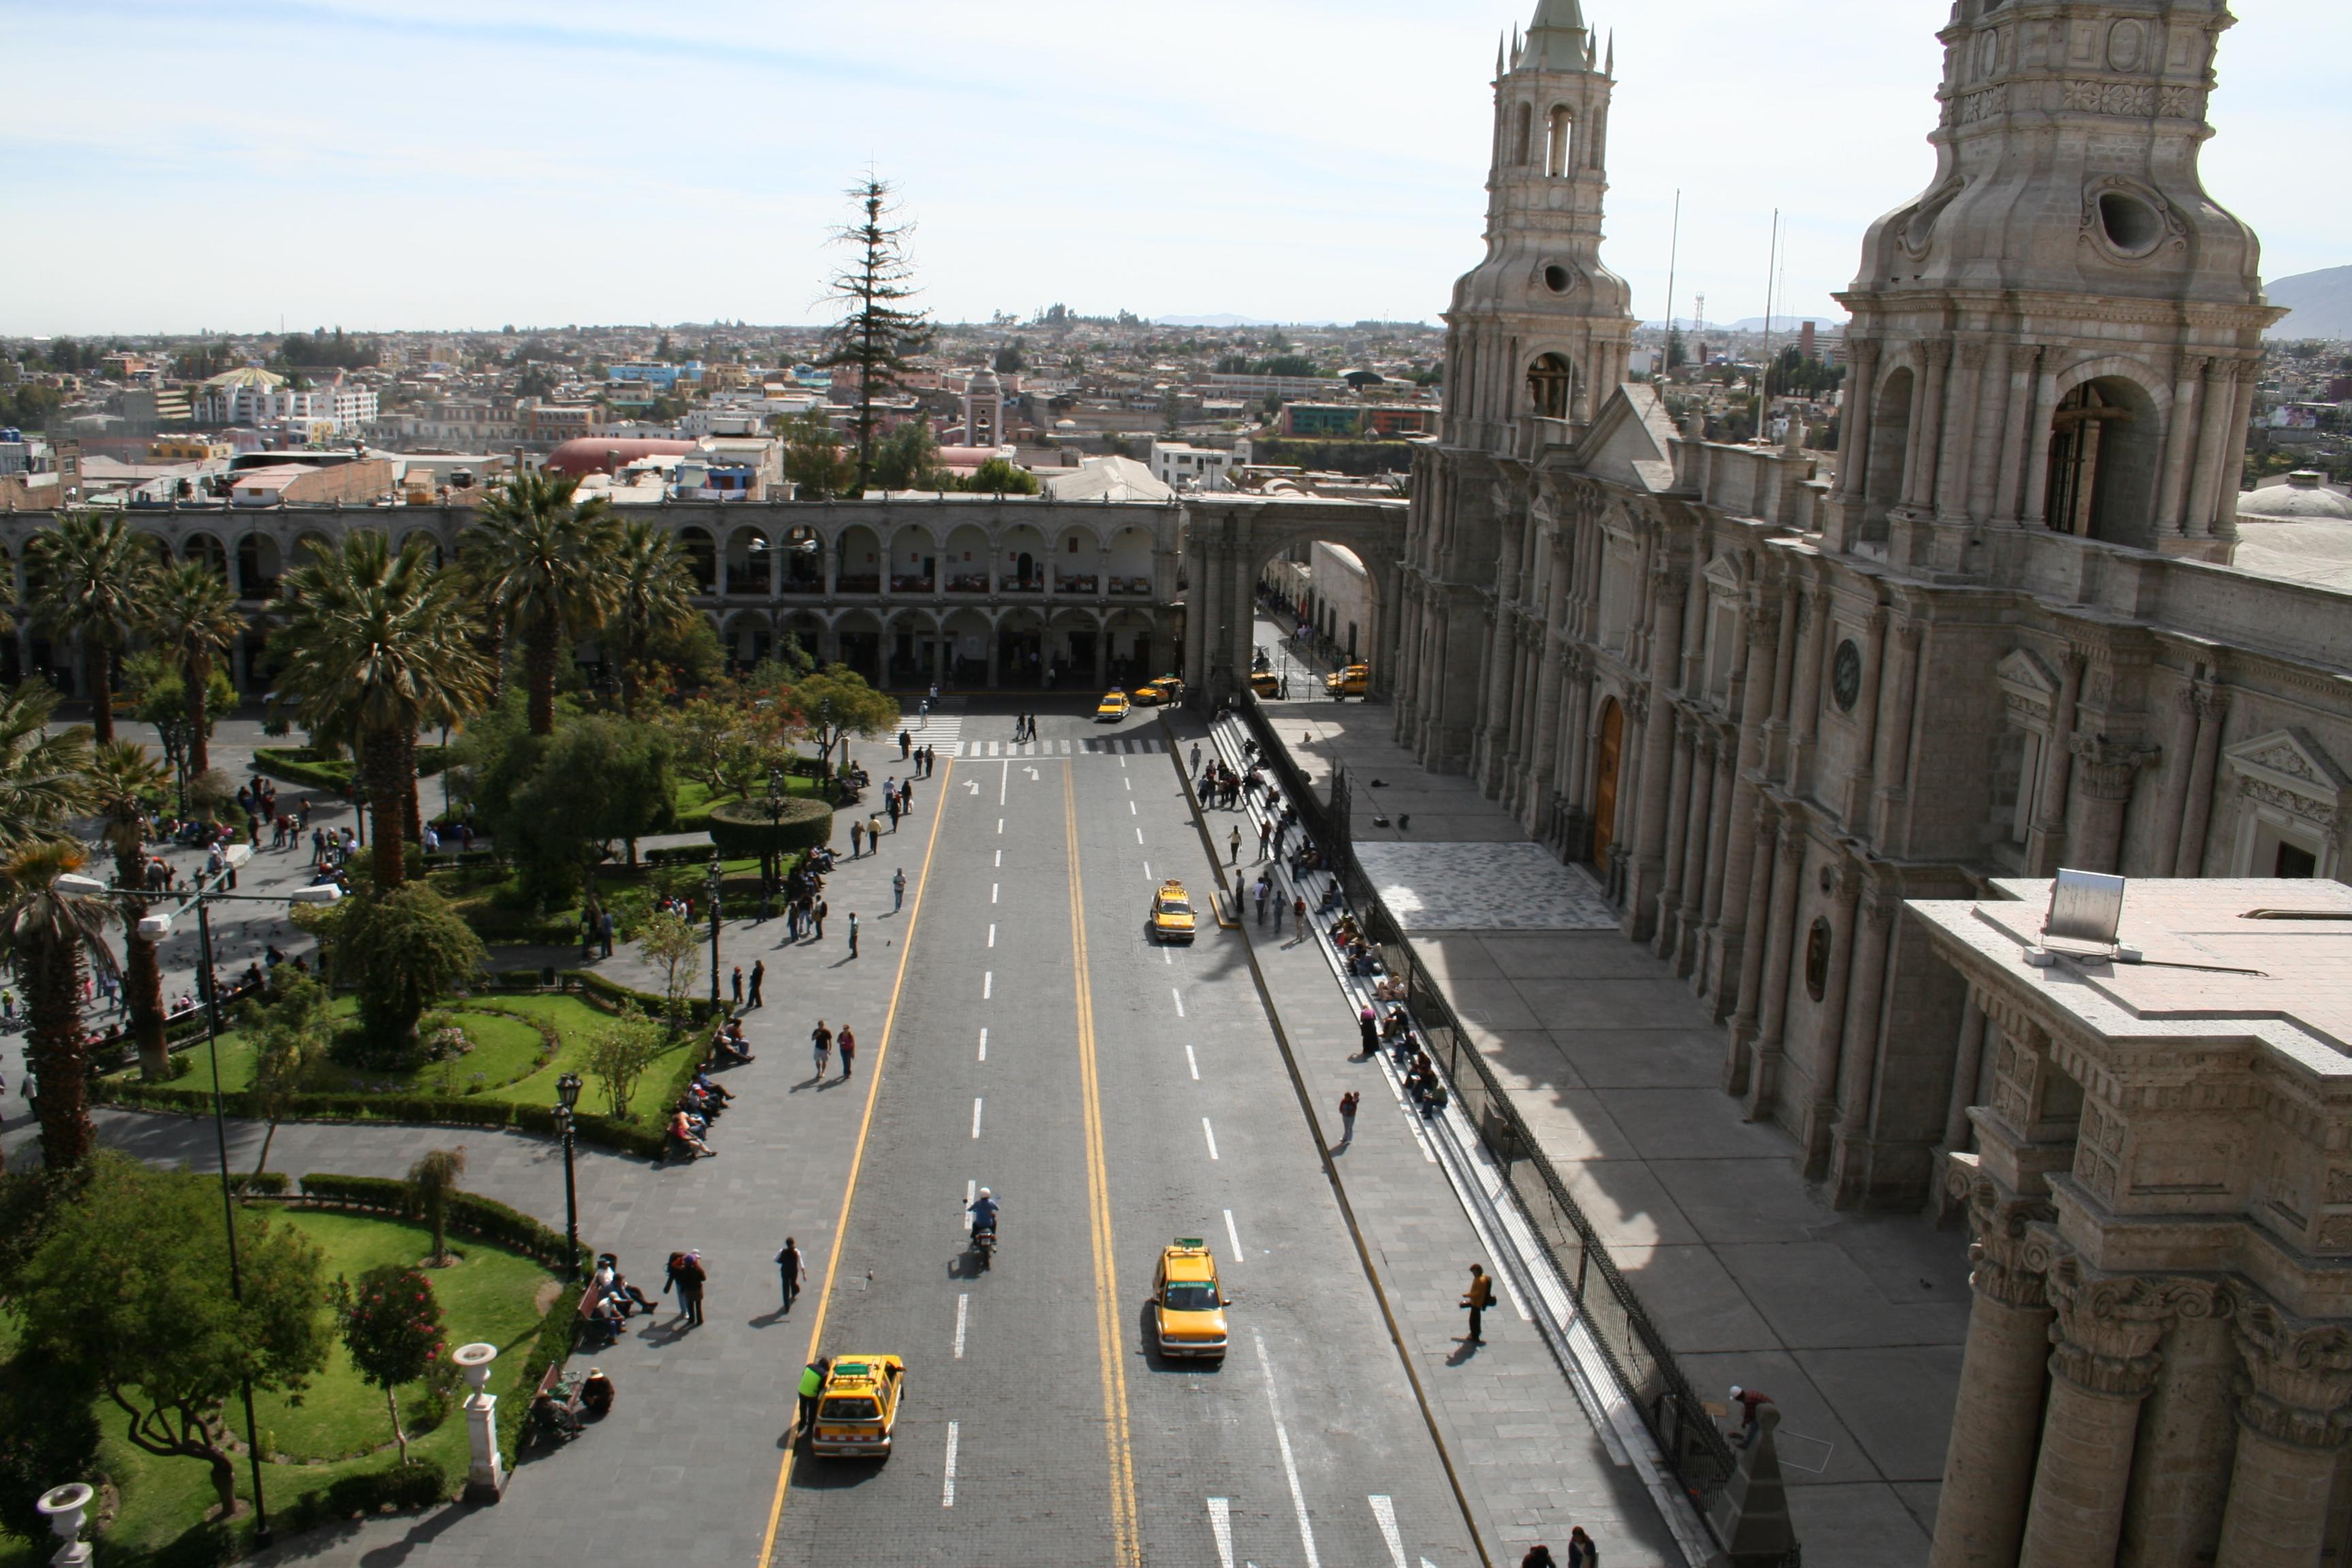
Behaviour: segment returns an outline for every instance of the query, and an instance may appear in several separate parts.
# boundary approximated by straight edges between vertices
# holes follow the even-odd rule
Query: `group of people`
[[[824,896],[824,875],[834,864],[829,850],[813,853],[783,878],[778,889],[783,902],[788,941],[797,942],[810,937],[822,941],[824,922],[830,911]],[[762,919],[774,902],[772,894],[762,899]]]
[[[1015,726],[1013,740],[1015,744],[1037,740],[1036,721],[1034,715],[1024,714],[1015,716]]]
[[[1581,1526],[1572,1528],[1565,1563],[1556,1557],[1545,1543],[1538,1543],[1522,1557],[1520,1568],[1597,1568],[1599,1562],[1596,1544]]]
[[[930,777],[934,770],[937,748],[929,744],[915,746],[910,731],[902,729],[898,736],[902,760],[912,763],[915,777]]]
[[[709,1130],[733,1097],[732,1092],[709,1079],[707,1069],[698,1070],[671,1111],[667,1130],[667,1144],[666,1154],[683,1152],[691,1158],[714,1157],[719,1152],[708,1142]]]

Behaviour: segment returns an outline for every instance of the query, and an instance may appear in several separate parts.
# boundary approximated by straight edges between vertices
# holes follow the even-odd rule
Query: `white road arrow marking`
[[[1397,1522],[1392,1499],[1389,1495],[1373,1494],[1367,1497],[1396,1568],[1409,1568],[1402,1536]]]
[[[967,779],[966,785],[968,792],[977,795],[980,792],[980,786],[976,779]]]

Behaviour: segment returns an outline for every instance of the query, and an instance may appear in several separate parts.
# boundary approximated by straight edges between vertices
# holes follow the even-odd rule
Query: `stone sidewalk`
[[[1723,1033],[1669,966],[1612,931],[1486,929],[1416,932],[1412,940],[1555,1167],[1603,1238],[1701,1395],[1719,1401],[1733,1382],[1766,1390],[1784,1413],[1779,1446],[1807,1560],[1817,1568],[1926,1563],[1969,1310],[1965,1238],[1911,1215],[1839,1213],[1799,1173],[1784,1133],[1742,1121],[1738,1103],[1718,1090]],[[1359,841],[1439,846],[1524,841],[1517,822],[1462,777],[1431,774],[1389,738],[1390,709],[1322,701],[1268,705],[1276,736],[1321,788],[1339,762],[1356,784],[1354,815]],[[1374,810],[1411,830],[1373,826]]]

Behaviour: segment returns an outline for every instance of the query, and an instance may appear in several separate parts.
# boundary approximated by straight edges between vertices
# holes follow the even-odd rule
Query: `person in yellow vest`
[[[795,1429],[803,1436],[813,1430],[817,1412],[818,1399],[829,1369],[829,1358],[820,1358],[806,1364],[798,1384],[798,1419]]]
[[[1466,1342],[1473,1345],[1483,1345],[1482,1328],[1483,1312],[1493,1302],[1493,1282],[1480,1265],[1474,1264],[1469,1267],[1472,1279],[1469,1289],[1463,1297],[1461,1303],[1469,1312],[1469,1332]]]

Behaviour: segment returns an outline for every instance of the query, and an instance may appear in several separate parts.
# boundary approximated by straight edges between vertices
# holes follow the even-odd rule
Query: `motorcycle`
[[[993,1222],[974,1227],[971,1237],[978,1271],[988,1271],[992,1267],[992,1256],[997,1245],[997,1230]]]

